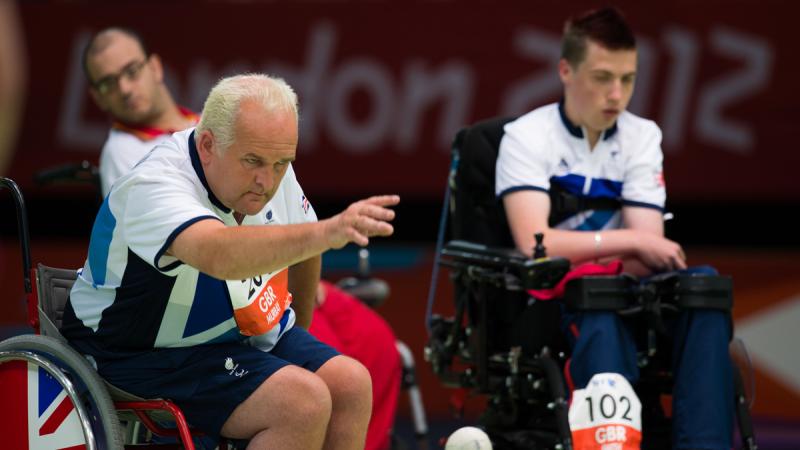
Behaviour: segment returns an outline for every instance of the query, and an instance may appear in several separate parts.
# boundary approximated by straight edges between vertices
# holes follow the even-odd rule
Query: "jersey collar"
[[[566,114],[564,105],[565,101],[563,97],[559,102],[558,106],[559,112],[562,122],[569,133],[576,138],[583,138],[584,136],[582,128],[576,125],[570,121]],[[606,140],[612,137],[617,131],[617,122],[615,121],[613,125],[604,131],[603,136],[603,140]]]
[[[231,213],[231,209],[226,207],[222,203],[214,194],[209,186],[200,160],[195,141],[195,131],[193,130],[189,136],[188,141],[190,158],[193,167],[198,177],[202,184],[208,192],[208,197],[212,204],[226,214]]]
[[[131,134],[135,136],[142,141],[149,141],[157,138],[165,134],[171,134],[179,130],[169,129],[139,125],[130,125],[117,121],[112,124],[112,128],[118,130]],[[183,117],[195,123],[199,121],[199,116],[187,108],[180,106],[177,107]]]

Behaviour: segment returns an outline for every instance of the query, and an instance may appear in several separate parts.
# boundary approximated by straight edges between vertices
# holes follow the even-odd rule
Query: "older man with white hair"
[[[400,200],[396,195],[379,196],[356,202],[335,217],[318,221],[292,170],[298,139],[297,96],[283,80],[263,75],[243,75],[223,79],[211,90],[198,127],[179,132],[158,146],[129,173],[117,181],[101,207],[93,229],[87,261],[71,293],[65,313],[63,333],[77,349],[95,359],[100,374],[115,385],[140,396],[170,398],[183,409],[190,423],[213,436],[248,439],[252,449],[353,449],[363,447],[371,406],[370,377],[363,365],[313,338],[301,327],[294,327],[296,310],[308,315],[313,305],[293,304],[292,290],[315,288],[320,253],[353,242],[364,246],[371,237],[392,235],[393,206]]]

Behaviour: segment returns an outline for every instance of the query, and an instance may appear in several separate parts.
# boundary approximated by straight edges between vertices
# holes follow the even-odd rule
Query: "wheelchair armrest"
[[[516,264],[523,264],[527,259],[522,253],[514,249],[490,247],[472,242],[460,240],[454,240],[445,244],[442,250],[442,255],[451,257],[457,261],[493,267],[504,267]]]
[[[659,284],[658,290],[663,300],[672,302],[680,308],[731,310],[733,306],[733,285],[731,277],[718,275],[702,275],[682,274],[655,281]]]
[[[447,264],[449,262],[454,266],[475,266],[501,273],[512,275],[519,279],[520,285],[523,289],[548,289],[554,287],[570,269],[570,262],[564,258],[547,258],[531,259],[514,249],[490,247],[480,244],[459,240],[455,240],[447,243],[442,250],[442,255],[450,260],[443,263]]]
[[[726,276],[679,274],[672,273],[656,276],[642,284],[630,276],[590,276],[571,280],[567,283],[564,295],[564,302],[569,309],[575,311],[621,310],[633,306],[641,290],[652,286],[652,291],[661,302],[682,309],[692,308],[697,309],[712,309],[729,310],[733,308],[732,279]]]
[[[631,286],[636,283],[631,277],[615,275],[611,276],[589,276],[570,280],[566,285],[564,296],[564,302],[570,310],[577,311],[621,310],[630,306],[631,300]]]

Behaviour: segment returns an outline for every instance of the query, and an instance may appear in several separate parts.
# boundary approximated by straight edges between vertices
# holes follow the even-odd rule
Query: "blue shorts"
[[[287,365],[296,365],[313,372],[339,353],[331,347],[319,341],[302,328],[295,326],[284,334],[273,349],[268,353],[241,343],[225,343],[186,347],[157,349],[131,358],[115,360],[97,360],[98,372],[108,381],[119,388],[144,398],[162,398],[171,400],[179,406],[185,415],[189,424],[214,438],[218,438],[222,427],[237,406],[242,403],[270,376]]]

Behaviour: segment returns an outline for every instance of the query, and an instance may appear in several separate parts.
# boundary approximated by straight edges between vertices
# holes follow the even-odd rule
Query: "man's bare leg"
[[[266,380],[242,403],[233,412],[223,426],[221,434],[226,437],[240,439],[250,439],[248,450],[289,449],[318,449],[322,448],[331,415],[331,395],[324,380],[315,374],[297,366],[287,366],[280,369]]]
[[[340,355],[331,359],[318,369],[316,373],[326,384],[330,393],[332,401],[332,411],[324,446],[325,450],[360,450],[364,448],[368,424],[370,419],[372,403],[372,388],[370,374],[363,365],[355,360],[346,356]]]

